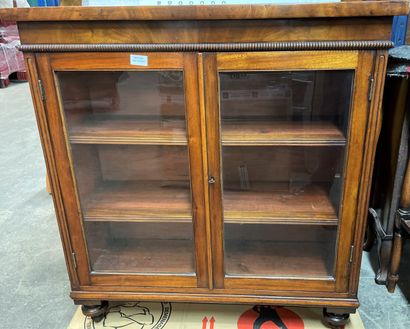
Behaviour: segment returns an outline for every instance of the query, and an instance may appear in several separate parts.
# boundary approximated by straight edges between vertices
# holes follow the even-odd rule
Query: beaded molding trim
[[[387,40],[376,40],[374,41],[306,41],[284,42],[260,42],[238,43],[188,43],[156,44],[36,44],[20,45],[18,49],[25,52],[113,52],[132,51],[155,52],[195,52],[199,51],[210,52],[251,51],[269,51],[292,50],[361,50],[386,49],[394,47],[394,42]]]

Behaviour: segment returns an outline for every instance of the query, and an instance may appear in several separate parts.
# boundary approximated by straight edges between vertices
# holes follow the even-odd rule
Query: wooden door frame
[[[365,142],[366,132],[369,128],[367,124],[369,105],[369,79],[373,69],[373,51],[352,51],[282,51],[274,52],[210,53],[203,55],[207,140],[207,148],[209,176],[213,176],[216,182],[209,187],[210,191],[209,197],[211,206],[209,210],[211,223],[212,237],[213,272],[213,283],[216,288],[223,289],[269,289],[281,291],[294,290],[339,292],[347,292],[351,273],[352,263],[351,251],[354,246],[355,226],[356,222],[364,223],[358,218],[357,210],[358,204],[364,193],[363,188],[358,184],[364,163]],[[330,279],[324,278],[268,278],[226,277],[224,271],[224,242],[223,233],[224,229],[222,207],[222,188],[220,125],[219,90],[218,72],[225,71],[251,71],[266,70],[270,71],[297,70],[355,70],[351,102],[348,137],[348,142],[346,147],[344,180],[341,203],[342,207],[339,211],[340,222],[338,232],[334,277]],[[370,159],[366,159],[367,166]]]
[[[203,159],[202,157],[201,122],[198,109],[199,105],[197,58],[194,53],[140,53],[148,57],[148,66],[138,67],[130,64],[130,53],[54,53],[52,54],[37,54],[36,59],[39,79],[41,79],[46,97],[44,105],[44,112],[48,125],[48,130],[54,154],[56,171],[54,179],[60,187],[62,205],[55,205],[64,215],[70,238],[70,246],[64,246],[76,255],[76,264],[68,262],[69,271],[77,274],[79,286],[93,286],[98,285],[119,286],[166,287],[187,287],[191,288],[208,286],[208,242],[204,233],[206,226],[202,168]],[[70,145],[67,134],[61,102],[58,92],[58,85],[55,75],[55,71],[129,71],[170,70],[184,70],[184,83],[189,161],[191,180],[193,223],[193,230],[195,246],[196,275],[174,274],[111,274],[91,273],[77,188],[72,163]]]

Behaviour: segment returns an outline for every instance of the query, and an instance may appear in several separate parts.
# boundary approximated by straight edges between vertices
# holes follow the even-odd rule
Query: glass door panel
[[[347,126],[349,117],[348,112],[350,106],[353,72],[348,70],[333,71],[301,71],[279,72],[229,72],[219,74],[220,82],[220,98],[222,133],[222,145],[241,144],[248,145],[253,143],[257,145],[277,143],[290,143],[294,141],[299,143],[330,144],[344,145],[346,141]]]
[[[263,71],[219,72],[222,160],[222,173],[224,233],[225,274],[229,276],[327,278],[335,276],[336,245],[339,221],[352,86],[354,70],[325,70],[321,71]]]
[[[126,143],[141,144],[145,143],[152,144],[175,144],[186,145],[185,101],[184,96],[183,71],[107,72],[89,71],[77,72],[57,72],[70,141],[74,143],[88,143],[101,141],[105,143]]]
[[[56,72],[67,133],[71,151],[71,158],[80,204],[91,271],[98,273],[146,273],[169,274],[192,274],[196,272],[191,189],[185,108],[184,75],[182,70],[146,71],[100,72],[96,71]]]
[[[225,225],[225,271],[227,275],[235,276],[266,277],[329,277],[333,275],[333,266],[335,259],[336,226],[287,225],[283,224],[270,225],[254,223],[241,225],[233,224],[228,221]]]

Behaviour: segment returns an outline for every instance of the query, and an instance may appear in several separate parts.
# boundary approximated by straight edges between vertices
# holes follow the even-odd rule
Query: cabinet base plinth
[[[91,317],[94,322],[100,322],[104,317],[106,313],[108,306],[108,302],[106,301],[102,301],[101,304],[97,305],[82,305],[81,309],[83,314],[87,316]]]

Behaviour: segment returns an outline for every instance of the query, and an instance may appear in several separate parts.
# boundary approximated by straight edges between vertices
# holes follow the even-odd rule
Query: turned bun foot
[[[349,320],[350,314],[351,313],[336,313],[328,312],[326,308],[324,308],[323,311],[323,320],[324,324],[330,328],[334,329],[341,328],[346,325]]]
[[[89,316],[95,322],[100,322],[104,317],[106,313],[108,307],[108,303],[107,301],[103,301],[100,305],[82,305],[82,312],[85,316]]]

